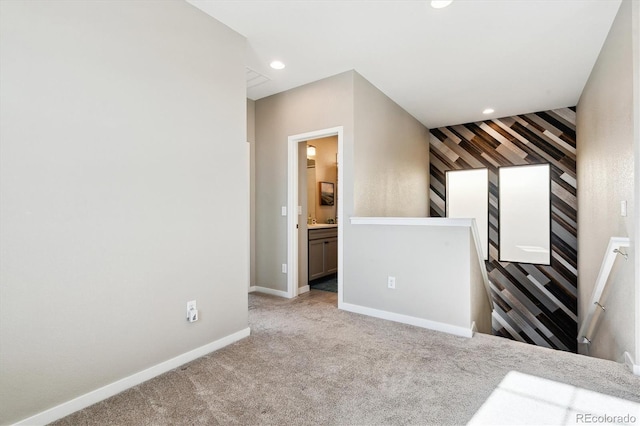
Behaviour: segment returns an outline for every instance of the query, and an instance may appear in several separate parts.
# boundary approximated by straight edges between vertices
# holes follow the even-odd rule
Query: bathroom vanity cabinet
[[[338,249],[337,226],[327,227],[309,228],[308,233],[308,269],[309,281],[329,275],[337,272],[338,268]]]

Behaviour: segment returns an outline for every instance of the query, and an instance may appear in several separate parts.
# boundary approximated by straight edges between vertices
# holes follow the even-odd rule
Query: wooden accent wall
[[[489,169],[490,213],[489,258],[487,264],[495,305],[493,320],[494,334],[520,341],[542,346],[575,352],[577,348],[577,237],[576,158],[575,107],[571,107],[486,121],[439,128],[430,131],[430,172],[431,176],[430,197],[430,214],[434,217],[445,217],[445,171],[487,167]],[[498,262],[498,166],[550,163],[551,168],[552,252],[550,266],[502,262]]]

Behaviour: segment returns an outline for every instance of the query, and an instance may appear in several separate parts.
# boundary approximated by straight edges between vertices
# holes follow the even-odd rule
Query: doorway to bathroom
[[[336,135],[309,141],[303,146],[306,156],[306,176],[300,173],[299,177],[306,180],[306,185],[300,184],[299,193],[301,201],[306,198],[307,233],[302,228],[299,233],[299,259],[300,277],[299,288],[304,288],[306,279],[308,287],[312,289],[337,293],[338,251],[337,185],[338,181],[338,139]],[[307,247],[307,256],[303,255],[305,243]],[[306,276],[301,276],[305,268],[307,272]],[[301,163],[298,167],[305,167]],[[304,209],[306,203],[302,202]]]
[[[338,306],[343,302],[342,291],[343,236],[342,227],[343,219],[342,192],[344,171],[342,166],[343,134],[342,126],[291,136],[289,137],[288,156],[288,211],[294,214],[288,214],[288,263],[287,290],[290,297],[294,297],[316,286],[330,286],[329,280],[333,279],[338,292]]]

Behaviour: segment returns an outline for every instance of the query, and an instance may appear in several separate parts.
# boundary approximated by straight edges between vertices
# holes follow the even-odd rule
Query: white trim
[[[15,423],[15,425],[36,425],[47,424],[94,404],[178,367],[212,352],[218,350],[250,335],[250,328],[248,327],[237,332],[153,366],[144,370],[97,389],[66,402]]]
[[[310,291],[310,287],[311,286],[307,285],[298,288],[298,293],[299,295]]]
[[[453,325],[400,314],[347,303],[341,303],[340,309],[351,312],[392,321],[411,325],[432,330],[469,338],[473,337],[473,333],[472,329]]]
[[[473,219],[461,218],[422,217],[351,217],[349,222],[353,225],[390,225],[413,226],[435,226],[440,227],[444,226],[461,227],[471,227]]]
[[[248,290],[248,293],[251,293],[256,292],[256,286],[250,286]]]
[[[475,321],[472,321],[471,326],[471,331],[472,335],[475,335],[478,331],[477,326]]]
[[[337,198],[338,206],[337,210],[338,236],[338,267],[337,278],[338,300],[338,307],[343,303],[344,263],[344,225],[347,221],[344,221],[344,177],[345,173],[344,150],[344,140],[343,127],[338,127],[338,158],[337,162],[338,172],[338,194]]]
[[[289,292],[280,290],[277,290],[265,287],[257,286],[252,286],[253,292],[261,293],[280,297],[287,298],[292,298]]]
[[[299,205],[298,198],[298,144],[310,140],[333,136],[337,136],[338,140],[338,192],[337,197],[338,207],[337,212],[338,224],[343,223],[344,163],[343,159],[344,141],[344,131],[342,126],[330,128],[294,135],[288,136],[288,175],[287,198],[287,262],[288,266],[287,283],[287,297],[292,298],[297,296],[299,292],[298,283],[298,230],[296,226],[298,222],[297,206]],[[343,300],[342,286],[343,278],[343,226],[338,225],[338,306]]]
[[[625,364],[634,375],[640,376],[640,365],[636,364],[635,363],[632,357],[629,353],[630,352],[624,352],[624,362]]]

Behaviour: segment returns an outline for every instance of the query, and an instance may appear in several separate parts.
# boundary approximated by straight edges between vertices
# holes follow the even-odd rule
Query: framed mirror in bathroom
[[[325,206],[334,206],[335,202],[334,183],[330,182],[319,182],[320,192],[320,205]]]

